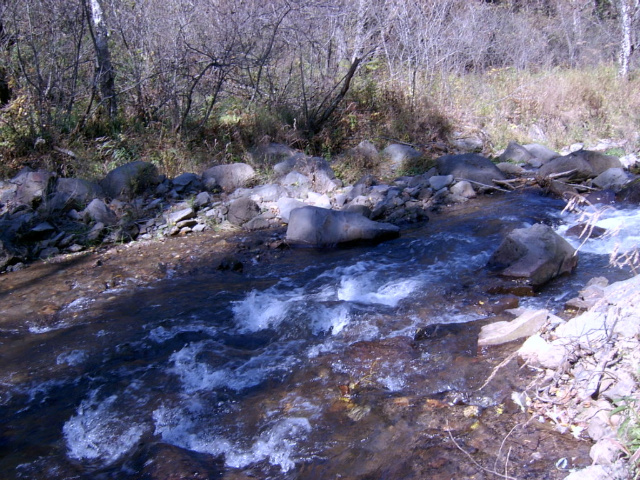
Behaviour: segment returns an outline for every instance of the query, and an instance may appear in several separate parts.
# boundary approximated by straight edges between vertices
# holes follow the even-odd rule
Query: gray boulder
[[[278,199],[277,204],[281,219],[286,223],[290,222],[289,221],[291,211],[302,207],[306,205],[299,200],[286,197]]]
[[[311,188],[318,193],[328,193],[341,186],[341,182],[335,178],[335,174],[326,159],[319,157],[298,157],[295,166],[295,170],[305,175],[311,179]]]
[[[108,173],[106,177],[102,180],[101,185],[106,195],[111,198],[132,198],[134,195],[139,194],[152,187],[155,187],[160,181],[156,166],[150,163],[141,161],[135,161],[118,167]]]
[[[269,143],[257,146],[251,153],[252,160],[257,164],[261,164],[274,165],[294,155],[295,151],[285,144],[271,142]]]
[[[55,193],[47,200],[48,206],[50,211],[67,211],[71,209],[82,209],[95,198],[104,198],[104,192],[101,186],[97,183],[82,179],[74,178],[59,178],[56,185]]]
[[[185,194],[199,192],[202,190],[203,186],[202,182],[199,176],[193,173],[184,173],[173,179],[172,183],[175,190],[179,193],[184,195]]]
[[[334,246],[338,244],[367,240],[383,240],[399,237],[399,227],[386,223],[381,223],[370,220],[357,213],[337,211],[309,206],[293,210],[290,214],[289,223],[286,236],[287,241],[292,244],[320,247]]]
[[[539,286],[560,275],[571,272],[576,267],[578,259],[576,250],[565,240],[552,230],[550,226],[542,224],[536,224],[529,228],[515,229],[506,237],[488,262],[488,267],[499,272],[501,276],[523,279],[533,286]]]
[[[584,150],[578,150],[567,155],[555,158],[542,166],[539,171],[539,175],[545,177],[553,174],[557,174],[567,172],[572,172],[566,177],[577,180],[582,180],[596,177],[610,168],[622,168],[622,164],[617,157],[606,155],[599,152]]]
[[[106,226],[115,225],[118,220],[116,214],[107,206],[103,200],[96,198],[89,203],[82,214],[83,217],[94,222],[101,223]]]
[[[202,176],[202,181],[207,189],[212,190],[219,188],[225,192],[229,193],[238,188],[247,186],[248,182],[255,177],[255,171],[250,165],[243,163],[234,163],[236,164],[218,165],[210,168],[205,171]]]
[[[406,167],[409,162],[417,160],[422,157],[422,153],[410,146],[399,144],[390,144],[381,152],[381,156],[389,161],[389,167],[392,172],[396,172],[404,167]]]
[[[26,205],[33,208],[37,207],[47,195],[53,192],[55,184],[56,175],[54,173],[42,170],[34,171],[26,167],[10,180],[10,183],[15,184],[16,188],[13,197],[8,199],[10,204],[19,205]]]
[[[504,152],[498,157],[501,162],[510,162],[518,164],[522,164],[527,163],[536,157],[524,147],[515,142],[511,141],[508,145]]]
[[[621,168],[611,168],[606,170],[595,178],[593,179],[592,183],[597,187],[603,189],[609,189],[615,192],[620,191],[629,180],[628,174]]]
[[[543,145],[535,143],[531,144],[524,145],[524,148],[534,157],[528,160],[529,164],[534,167],[537,168],[555,158],[561,156],[556,152]]]
[[[503,180],[507,177],[501,172],[492,161],[481,155],[473,153],[457,154],[444,156],[437,159],[437,168],[440,175],[453,175],[456,180],[465,180],[491,186],[494,180]]]
[[[234,225],[241,226],[260,214],[260,209],[256,202],[255,202],[249,198],[240,198],[240,199],[233,201],[229,206],[227,218],[230,223]]]

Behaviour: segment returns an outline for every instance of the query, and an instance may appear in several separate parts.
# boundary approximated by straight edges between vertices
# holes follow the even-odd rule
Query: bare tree
[[[115,73],[111,61],[111,54],[109,46],[109,34],[102,7],[99,0],[84,0],[86,12],[91,24],[90,30],[95,50],[96,58],[96,72],[95,81],[98,85],[100,90],[102,102],[106,105],[106,110],[109,118],[112,120],[117,116],[117,109],[115,85]]]
[[[627,78],[629,74],[631,56],[635,48],[635,42],[633,37],[634,31],[633,27],[637,22],[638,17],[640,14],[640,0],[618,0],[618,5],[620,21],[620,37],[619,66],[619,76]]]

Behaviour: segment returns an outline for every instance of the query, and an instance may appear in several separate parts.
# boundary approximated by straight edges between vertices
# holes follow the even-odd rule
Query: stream
[[[580,217],[561,213],[564,202],[532,194],[513,194],[477,202],[404,231],[399,239],[371,246],[326,250],[294,249],[268,265],[257,260],[242,273],[216,271],[166,279],[146,287],[112,289],[109,303],[86,297],[67,306],[54,326],[38,326],[26,311],[23,331],[0,332],[0,470],[5,479],[168,479],[181,478],[268,479],[494,478],[495,469],[511,478],[563,478],[568,472],[556,466],[561,458],[569,458],[568,468],[589,465],[589,443],[529,419],[510,399],[513,391],[533,374],[512,362],[483,387],[493,368],[516,347],[477,348],[479,326],[489,321],[510,319],[493,306],[514,301],[511,296],[486,293],[494,278],[483,266],[509,231],[543,221],[563,235]],[[626,249],[638,244],[640,211],[610,209],[598,220],[617,236],[591,240],[581,247],[579,266],[572,275],[555,280],[534,296],[520,298],[520,306],[558,311],[595,275],[614,281],[630,277],[628,270],[610,267],[608,254],[617,244]]]

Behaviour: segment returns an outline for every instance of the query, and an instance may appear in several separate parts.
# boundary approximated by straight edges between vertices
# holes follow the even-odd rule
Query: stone
[[[271,142],[263,144],[257,146],[250,154],[254,163],[259,165],[263,164],[270,165],[278,164],[278,163],[291,157],[295,154],[295,151],[285,144]]]
[[[615,192],[620,191],[629,180],[628,174],[621,168],[609,168],[592,180],[593,185],[602,189],[609,189]]]
[[[598,465],[611,465],[615,462],[622,452],[622,448],[618,439],[606,437],[601,439],[592,446],[589,454],[594,463]]]
[[[250,165],[243,163],[234,163],[236,164],[217,165],[206,170],[202,175],[202,179],[203,183],[208,190],[214,190],[218,187],[227,193],[233,192],[236,188],[245,187],[255,176],[255,170]]]
[[[171,224],[176,225],[180,222],[191,219],[195,218],[196,214],[193,208],[187,207],[188,208],[181,209],[177,211],[171,212],[166,215],[167,223]]]
[[[108,173],[106,177],[102,180],[101,185],[106,195],[111,198],[132,198],[134,195],[142,193],[146,190],[156,186],[160,183],[157,167],[149,162],[135,161],[118,167]]]
[[[491,186],[493,185],[493,180],[504,180],[506,177],[496,166],[492,161],[482,155],[471,153],[465,154],[443,156],[437,159],[437,168],[440,175],[453,175],[454,179],[459,180],[465,180]]]
[[[500,321],[489,324],[482,327],[479,335],[478,342],[479,346],[499,345],[505,343],[529,336],[539,331],[542,326],[547,322],[548,314],[548,310],[542,309],[543,310],[528,311],[511,321]]]
[[[280,213],[280,217],[285,223],[289,223],[290,214],[292,210],[306,206],[303,202],[292,198],[284,197],[277,201],[277,205]]]
[[[81,209],[85,207],[89,202],[95,198],[104,198],[104,192],[102,188],[99,184],[82,179],[72,178],[59,178],[56,184],[56,193],[61,194],[64,199],[65,203],[70,208]]]
[[[229,205],[229,208],[227,218],[230,223],[234,225],[241,226],[253,218],[260,214],[260,209],[256,202],[255,202],[249,198],[241,198],[234,201]]]
[[[451,193],[458,196],[468,199],[476,197],[476,193],[472,185],[467,181],[462,180],[454,184],[450,189]]]
[[[524,147],[513,141],[510,141],[507,147],[503,153],[499,157],[499,162],[508,162],[512,164],[522,164],[527,163],[536,157]]]
[[[525,174],[525,169],[519,165],[511,163],[505,162],[501,162],[495,165],[500,171],[507,175],[519,177]]]
[[[21,205],[26,205],[33,208],[37,207],[43,200],[47,196],[54,191],[56,177],[54,173],[42,170],[34,171],[28,168],[25,168],[9,181],[16,186],[13,197],[9,199],[11,203]]]
[[[194,202],[194,206],[195,206],[199,209],[209,205],[210,204],[212,200],[211,195],[207,192],[201,192],[195,197]],[[151,206],[147,206],[147,210],[149,207]]]
[[[452,144],[458,149],[464,152],[481,152],[484,147],[484,143],[481,137],[477,135],[462,134],[458,133],[452,141]]]
[[[564,345],[556,343],[550,343],[546,341],[538,334],[534,334],[525,341],[518,351],[518,355],[522,362],[535,368],[540,368],[557,369],[566,362],[567,350]]]
[[[423,154],[411,146],[400,144],[390,144],[381,152],[381,156],[389,161],[389,168],[392,173],[402,169],[410,162],[420,159]]]
[[[297,171],[291,171],[284,176],[279,182],[282,186],[289,187],[305,187],[310,188],[312,183],[310,178],[303,174]]]
[[[108,226],[116,224],[118,220],[116,215],[105,203],[102,199],[97,198],[92,200],[82,213],[83,218],[89,218],[91,221],[101,223]]]
[[[538,168],[543,164],[547,163],[551,160],[561,155],[541,144],[533,143],[531,144],[524,145],[524,147],[527,151],[533,155],[534,159],[528,160],[529,165]]]
[[[578,470],[571,473],[563,479],[565,480],[612,480],[611,472],[601,465],[594,465]]]
[[[291,211],[286,237],[288,242],[292,244],[321,247],[334,246],[339,244],[367,240],[381,241],[399,236],[399,227],[386,223],[372,221],[357,213],[337,211],[310,206],[306,206]]]
[[[576,266],[578,259],[576,250],[549,226],[542,224],[537,224],[527,228],[515,229],[506,237],[491,257],[487,265],[490,269],[495,270],[502,276],[526,280],[530,285],[539,286],[560,275],[572,272]]]
[[[431,188],[435,191],[437,191],[443,188],[449,187],[453,183],[454,179],[453,175],[437,175],[429,178],[429,184]]]
[[[203,186],[202,182],[199,176],[194,173],[183,173],[177,177],[172,180],[174,188],[177,192],[184,195],[185,194],[198,192],[202,190]]]
[[[580,156],[574,154],[570,154],[565,156],[555,158],[541,166],[537,174],[542,177],[547,177],[551,175],[566,174],[563,178],[566,178],[576,180],[584,180],[596,176],[592,167],[585,159]]]

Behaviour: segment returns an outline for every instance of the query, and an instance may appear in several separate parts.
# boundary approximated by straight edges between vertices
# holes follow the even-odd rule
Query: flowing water
[[[508,399],[522,372],[515,366],[481,389],[499,355],[476,349],[479,325],[493,318],[490,308],[500,297],[486,294],[486,285],[493,280],[483,266],[508,231],[543,221],[565,232],[567,223],[580,221],[576,215],[561,215],[563,202],[528,194],[495,198],[403,232],[401,238],[374,246],[331,250],[298,249],[267,265],[255,262],[243,274],[220,272],[168,279],[146,288],[108,292],[109,302],[89,298],[68,305],[55,325],[38,326],[25,314],[25,329],[3,333],[1,340],[0,393],[0,470],[3,478],[154,478],[485,478],[460,449],[486,459],[490,438],[499,444],[520,411],[508,412]],[[537,295],[521,299],[521,305],[557,310],[593,276],[603,275],[612,280],[626,278],[629,273],[608,266],[611,239],[605,237],[583,245],[578,269],[573,275],[555,281]],[[562,478],[541,472],[554,466],[564,441],[547,432],[530,434],[518,445],[529,463],[518,466],[521,478]],[[611,211],[602,221],[619,225],[618,240],[638,244],[632,224],[639,218],[638,211]],[[543,435],[556,459],[537,451]],[[445,325],[429,331],[428,325]],[[536,447],[526,446],[535,437]]]

